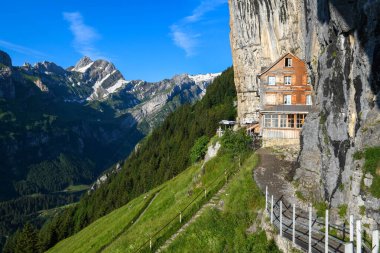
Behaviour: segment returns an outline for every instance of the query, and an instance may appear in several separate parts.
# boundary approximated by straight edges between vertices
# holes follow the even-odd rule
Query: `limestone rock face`
[[[8,99],[10,98],[14,98],[15,94],[15,89],[12,80],[12,64],[11,59],[8,54],[0,50],[0,98],[4,98]]]
[[[378,218],[379,202],[361,189],[363,161],[353,161],[353,155],[356,151],[372,146],[380,146],[380,5],[379,1],[307,0],[278,1],[272,0],[229,0],[231,19],[231,43],[235,73],[235,82],[238,93],[238,115],[240,121],[250,117],[254,118],[258,101],[256,76],[264,66],[280,57],[284,52],[291,52],[306,61],[313,85],[315,105],[313,111],[307,117],[302,133],[300,154],[298,158],[299,166],[296,176],[304,190],[316,201],[326,200],[334,207],[346,202],[353,213],[359,214],[359,205],[365,205],[368,223],[374,224]]]
[[[304,5],[302,1],[247,0],[243,1],[237,0],[229,0],[230,10],[230,21],[231,31],[230,36],[236,85],[238,100],[238,119],[240,122],[257,120],[258,116],[257,111],[259,106],[258,85],[258,81],[257,76],[263,68],[267,67],[287,52],[291,52],[303,59],[305,56],[305,27]]]

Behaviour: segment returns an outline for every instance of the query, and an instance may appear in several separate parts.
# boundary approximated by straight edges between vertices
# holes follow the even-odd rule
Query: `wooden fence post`
[[[356,253],[361,253],[362,251],[362,241],[361,237],[362,235],[361,226],[361,222],[362,221],[358,220],[356,222],[356,244],[357,250],[356,248]]]
[[[265,205],[265,212],[269,211],[268,210],[268,188],[266,185],[265,196],[265,202],[266,200]]]
[[[351,220],[349,221],[350,227],[350,241],[353,242],[354,240],[354,220],[353,215],[350,215],[349,219]]]
[[[280,235],[282,238],[282,199],[280,202]]]
[[[309,245],[308,252],[311,253],[312,253],[312,206],[310,203],[309,210]]]
[[[273,204],[274,206],[273,199],[273,194],[271,197],[271,210],[270,221],[272,225],[273,223]]]
[[[293,226],[292,241],[295,246],[295,230],[296,232],[295,227],[296,223],[295,214],[295,204],[293,204]]]
[[[180,223],[182,223],[182,212],[180,212]]]
[[[329,234],[329,212],[330,211],[326,210],[325,219],[325,253],[328,253],[328,249],[329,243],[328,244]]]
[[[379,230],[376,230],[372,232],[372,253],[379,253]]]
[[[150,238],[150,251],[152,248],[152,238]]]
[[[206,187],[204,190],[204,195],[206,199],[207,194],[206,193]]]
[[[350,242],[345,244],[345,248],[344,253],[353,253],[353,242]]]

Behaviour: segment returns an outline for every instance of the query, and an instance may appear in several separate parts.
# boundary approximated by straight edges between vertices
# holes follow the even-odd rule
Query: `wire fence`
[[[219,180],[224,177],[225,178],[224,183],[226,183],[227,182],[230,175],[236,171],[231,169],[228,173],[226,169],[224,172],[219,174],[215,179],[206,186],[205,186],[203,191],[201,191],[188,203],[175,215],[164,225],[151,235],[150,238],[145,241],[137,248],[136,253],[141,251],[149,245],[149,249],[152,250],[153,245],[152,243],[154,238],[157,238],[160,234],[163,231],[170,226],[173,222],[179,218],[181,224],[183,222],[182,217],[183,219],[182,214],[195,202],[203,195],[204,195],[204,199],[207,200],[212,197],[211,190],[217,192],[222,186],[218,187],[218,184],[222,184],[223,180]],[[210,189],[210,192],[207,192],[207,189]]]
[[[357,253],[365,252],[366,253],[379,253],[379,231],[375,230],[372,234],[372,245],[369,239],[362,230],[361,221],[357,219],[355,227],[353,217],[351,214],[349,226],[344,225],[332,224],[329,221],[328,209],[323,221],[320,217],[313,217],[312,208],[310,204],[308,213],[296,207],[295,204],[287,204],[282,195],[276,202],[272,196],[269,200],[268,189],[266,186],[266,211],[270,217],[270,221],[279,231],[280,236],[292,241],[293,244],[298,246],[305,251],[310,252],[336,252],[353,253],[355,248]],[[353,232],[356,227],[356,233]]]

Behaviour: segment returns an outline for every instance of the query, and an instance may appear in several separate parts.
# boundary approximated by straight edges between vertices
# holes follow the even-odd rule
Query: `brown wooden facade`
[[[312,88],[307,73],[306,65],[302,60],[290,53],[288,53],[275,62],[274,64],[263,71],[258,77],[260,81],[260,92],[261,102],[259,130],[255,128],[255,132],[259,132],[262,137],[264,146],[298,144],[300,137],[300,132],[306,116],[310,110],[312,105]]]

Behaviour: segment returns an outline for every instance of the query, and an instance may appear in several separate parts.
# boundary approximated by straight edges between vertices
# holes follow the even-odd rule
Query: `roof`
[[[263,71],[257,75],[259,76],[259,77],[268,71],[284,58],[289,55],[290,55],[295,58],[299,60],[304,62],[303,60],[293,54],[289,52],[285,54],[277,60],[271,65]]]
[[[224,125],[235,125],[236,123],[236,121],[223,120],[219,122],[219,124]]]
[[[271,113],[275,112],[290,113],[307,113],[311,111],[312,107],[311,105],[276,105],[272,106],[266,106],[259,112],[264,113],[266,112]]]

